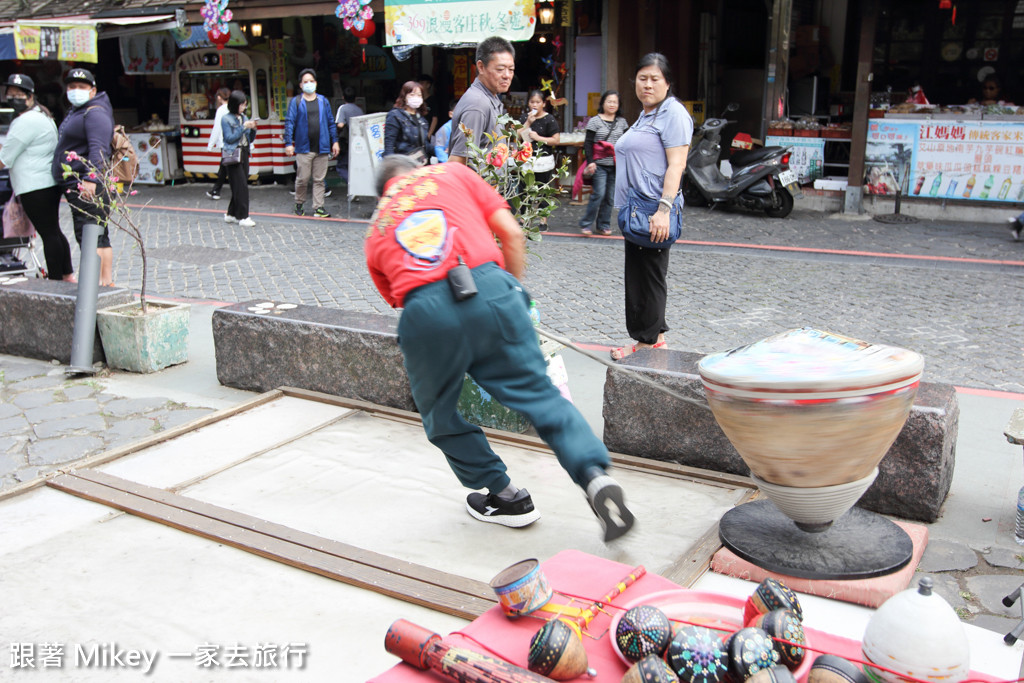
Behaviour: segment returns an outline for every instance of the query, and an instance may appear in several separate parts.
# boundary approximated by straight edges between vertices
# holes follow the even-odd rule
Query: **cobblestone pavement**
[[[669,279],[669,345],[698,353],[725,349],[797,326],[817,326],[855,337],[912,348],[926,356],[926,380],[1012,392],[1024,392],[1022,333],[1024,306],[1024,243],[1013,242],[1005,225],[923,222],[907,225],[889,225],[866,219],[850,219],[799,209],[787,220],[696,208],[686,210],[684,241],[674,247]],[[174,187],[144,188],[139,198],[152,204],[141,214],[151,258],[150,291],[166,295],[238,302],[259,299],[337,307],[355,311],[393,314],[374,289],[364,266],[362,246],[366,223],[265,214],[287,210],[293,200],[280,184],[251,187],[255,228],[244,229],[221,220],[228,196],[216,203],[204,195],[207,183]],[[550,231],[540,243],[532,243],[526,284],[540,305],[543,326],[581,342],[617,346],[627,342],[622,315],[622,243],[618,238],[583,238],[577,226],[583,208],[565,205],[552,218]],[[115,280],[120,286],[140,287],[141,261],[121,235],[115,241]],[[335,216],[346,214],[345,197],[331,196],[326,207]],[[353,216],[368,217],[373,203],[366,198],[353,205]]]

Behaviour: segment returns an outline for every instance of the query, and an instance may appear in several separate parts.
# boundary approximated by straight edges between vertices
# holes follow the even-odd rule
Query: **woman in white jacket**
[[[228,87],[221,87],[216,93],[216,99],[217,107],[213,124],[208,143],[208,151],[219,153],[223,144],[222,120],[228,109],[227,102],[231,92]],[[227,178],[226,169],[221,163],[218,168],[218,173],[213,188],[205,193],[209,198],[215,200],[220,199],[221,190]]]

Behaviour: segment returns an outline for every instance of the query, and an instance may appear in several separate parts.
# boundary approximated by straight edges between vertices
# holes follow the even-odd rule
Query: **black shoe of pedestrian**
[[[319,207],[314,211],[313,216],[323,218],[330,217],[330,215],[323,207]]]
[[[214,191],[210,190],[212,191],[207,191],[206,194],[211,200],[219,200],[221,197],[219,192]]]
[[[614,540],[626,534],[633,527],[635,518],[625,504],[623,491],[620,485],[600,468],[592,468],[587,474],[591,475],[585,489],[587,497],[594,512],[601,523],[604,533],[604,539],[606,543]]]
[[[1009,219],[1011,234],[1015,242],[1021,240],[1022,229],[1024,228],[1019,218],[1016,217]]]
[[[484,494],[476,492],[468,494],[466,502],[467,510],[471,516],[480,521],[495,523],[514,528],[524,527],[538,520],[540,515],[533,505],[532,499],[526,489],[520,489],[512,501],[503,500],[493,493]]]
[[[304,216],[305,212],[302,204],[296,202],[294,210],[294,214],[298,216]]]

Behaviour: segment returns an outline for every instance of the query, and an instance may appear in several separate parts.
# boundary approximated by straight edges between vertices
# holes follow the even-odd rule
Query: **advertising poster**
[[[406,45],[448,45],[462,43],[478,43],[489,36],[498,35],[512,41],[528,41],[533,37],[536,21],[534,0],[385,0],[385,38],[387,47]]]
[[[976,121],[933,121],[919,122],[917,139],[913,157],[910,196],[954,198],[982,201],[1024,201],[1024,127],[1018,124]]]
[[[806,178],[815,179],[822,177],[823,173],[825,138],[812,138],[792,136],[766,136],[766,146],[781,146],[791,148],[791,157],[788,166],[802,179]]]
[[[351,118],[349,122],[350,132],[348,197],[377,195],[374,181],[377,165],[383,158],[384,144],[383,136],[386,113],[382,112]]]
[[[49,59],[71,61],[81,61],[94,63],[98,61],[96,29],[90,26],[36,26],[19,24],[15,24],[14,33],[16,54],[18,59],[34,60]]]
[[[870,119],[866,144],[864,190],[865,194],[895,195],[904,179],[904,175],[911,162],[917,134],[917,124],[899,123],[883,119]]]
[[[279,120],[284,120],[288,104],[286,88],[287,84],[286,61],[284,50],[284,41],[280,39],[271,39],[269,43],[270,51],[271,72],[270,76],[272,93],[273,111]]]
[[[141,184],[162,185],[166,179],[165,173],[163,137],[159,135],[150,133],[130,133],[129,138],[135,148],[139,166],[139,175],[134,183]]]
[[[154,32],[120,37],[119,41],[122,63],[125,75],[168,74],[172,72],[177,54],[175,43],[168,32]]]

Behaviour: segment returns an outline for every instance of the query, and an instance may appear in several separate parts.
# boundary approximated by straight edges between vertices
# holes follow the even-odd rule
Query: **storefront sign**
[[[454,94],[456,98],[461,97],[469,87],[469,76],[468,59],[466,55],[455,55],[453,58],[453,74]]]
[[[792,136],[766,136],[765,142],[766,146],[781,146],[791,148],[791,157],[788,166],[802,179],[806,178],[815,179],[822,177],[824,161],[824,138],[811,138]]]
[[[532,0],[385,0],[385,34],[386,46],[477,43],[490,36],[499,35],[511,41],[525,41],[532,38],[536,24],[535,5]]]
[[[270,75],[273,107],[278,119],[284,121],[288,104],[287,91],[286,57],[284,51],[284,41],[280,39],[270,39],[269,43],[270,51]]]
[[[174,41],[167,31],[140,34],[129,36],[124,36],[119,39],[122,63],[125,75],[163,74],[172,72],[177,54]]]
[[[80,61],[97,63],[97,34],[94,26],[33,26],[20,23],[15,25],[15,44],[17,59],[36,60],[49,59],[67,61]]]
[[[865,175],[864,190],[866,194],[895,195],[910,166],[917,133],[917,128],[915,124],[900,123],[884,119],[873,119],[869,121],[865,158]]]
[[[1024,125],[1010,122],[926,120],[922,121],[886,120],[871,124],[869,131],[868,158],[871,154],[872,132],[876,127],[880,134],[892,130],[897,137],[893,144],[901,145],[900,158],[908,158],[910,165],[910,182],[906,193],[910,196],[965,199],[977,201],[1024,201]]]

